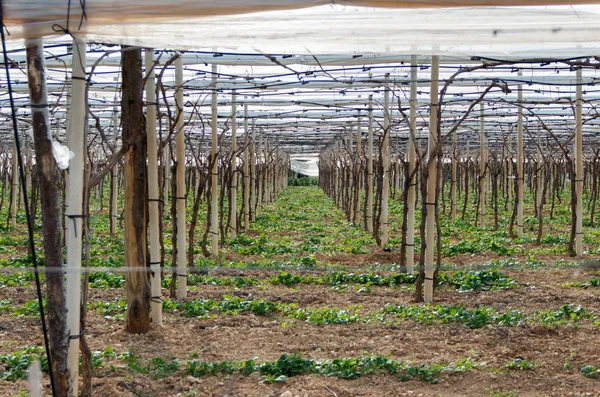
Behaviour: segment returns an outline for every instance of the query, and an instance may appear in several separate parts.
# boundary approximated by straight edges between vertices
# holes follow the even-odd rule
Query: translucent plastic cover
[[[154,48],[189,49],[229,52],[309,54],[375,54],[379,53],[447,55],[461,57],[476,55],[505,58],[568,57],[598,53],[600,48],[599,6],[594,6],[592,1],[569,2],[580,6],[538,6],[564,4],[564,1],[485,1],[338,1],[304,0],[270,1],[217,0],[209,1],[185,0],[175,1],[153,0],[87,0],[83,11],[79,2],[72,1],[69,14],[66,0],[4,0],[5,21],[13,47],[21,45],[24,38],[52,37],[70,41],[64,31],[83,36],[93,42],[135,45]],[[496,7],[516,4],[520,7]],[[418,8],[414,7],[453,7],[449,8]],[[488,6],[463,8],[467,6]]]

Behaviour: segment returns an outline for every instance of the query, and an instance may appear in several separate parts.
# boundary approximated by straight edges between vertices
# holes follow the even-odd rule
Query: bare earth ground
[[[579,371],[582,365],[600,366],[600,326],[585,321],[577,325],[546,326],[542,325],[494,326],[472,329],[458,323],[425,325],[409,320],[390,320],[385,323],[325,325],[314,325],[274,315],[260,316],[249,313],[234,315],[217,314],[206,318],[186,318],[165,311],[164,327],[154,327],[146,335],[129,335],[124,330],[124,320],[108,320],[94,310],[89,310],[86,335],[92,351],[103,351],[110,345],[116,353],[135,352],[143,365],[158,357],[179,359],[181,363],[178,371],[163,379],[153,379],[150,375],[131,371],[122,360],[113,359],[94,373],[94,396],[156,397],[179,396],[249,397],[268,396],[277,397],[424,396],[600,396],[600,380],[587,378]],[[260,361],[275,360],[283,354],[296,352],[316,361],[376,354],[412,364],[441,364],[469,358],[483,367],[456,374],[441,373],[437,385],[416,378],[405,382],[392,375],[367,375],[355,380],[346,380],[320,375],[290,376],[284,383],[266,384],[259,374],[193,378],[186,373],[187,362],[195,360],[215,362],[256,358]],[[447,305],[461,304],[469,308],[491,306],[500,311],[516,308],[530,315],[537,311],[556,310],[566,304],[579,305],[600,315],[600,289],[565,287],[563,283],[589,280],[595,270],[580,268],[560,269],[550,267],[524,270],[500,268],[520,286],[509,290],[462,293],[444,286],[435,292],[435,303]],[[328,285],[299,284],[292,287],[267,284],[243,288],[203,285],[191,287],[189,297],[219,300],[225,295],[276,302],[297,304],[301,308],[354,308],[360,315],[382,310],[386,304],[414,305],[413,292],[407,288],[370,287],[370,292],[359,292],[355,285],[337,292]],[[0,354],[10,353],[27,345],[42,345],[39,318],[0,314]],[[373,271],[380,273],[377,266],[399,262],[399,252],[388,253],[374,247],[369,254],[316,255],[317,260],[360,272]],[[0,288],[0,300],[10,299],[15,307],[35,298],[34,289],[30,286]],[[211,275],[244,276],[265,279],[278,271],[222,268],[209,271]],[[486,263],[492,259],[507,258],[488,254],[478,254],[444,258],[444,262],[462,266]],[[90,289],[89,302],[110,302],[124,297],[125,290],[116,289]],[[13,382],[0,380],[0,396],[24,396],[25,380]],[[516,359],[534,361],[537,365],[531,370],[507,370],[504,365]],[[239,255],[229,251],[223,255],[224,260],[259,260],[261,255]],[[535,258],[550,265],[565,257],[560,255],[543,255]],[[298,274],[319,274],[319,271],[288,270]],[[18,247],[15,256],[24,255],[25,247]],[[528,257],[516,254],[515,259],[523,263]],[[0,363],[0,378],[5,370]],[[50,394],[46,376],[46,392]]]
[[[207,361],[244,360],[256,357],[261,361],[275,360],[283,353],[299,352],[305,357],[317,360],[377,354],[412,363],[443,363],[469,357],[478,363],[485,363],[485,368],[452,375],[442,374],[437,385],[418,380],[403,382],[390,375],[369,375],[352,381],[317,375],[291,377],[283,384],[263,384],[259,375],[193,378],[185,373],[185,366],[166,379],[153,380],[150,376],[119,368],[113,371],[99,370],[94,380],[94,395],[102,396],[290,396],[329,396],[486,396],[502,392],[520,396],[600,396],[600,381],[583,377],[579,370],[582,364],[600,365],[600,327],[589,323],[578,326],[491,326],[471,330],[460,324],[424,325],[407,320],[385,324],[312,325],[299,322],[292,326],[282,327],[283,317],[246,314],[231,316],[220,314],[211,318],[193,319],[167,314],[163,328],[154,328],[146,335],[125,334],[123,321],[106,320],[94,310],[89,312],[87,335],[92,350],[102,350],[111,345],[116,352],[135,351],[143,360],[171,356],[187,362],[194,351],[197,359]],[[462,293],[446,288],[436,291],[436,304],[490,305],[500,310],[516,307],[529,314],[537,310],[555,310],[564,304],[573,303],[600,314],[600,296],[597,290],[563,287],[561,283],[589,279],[592,270],[555,269],[554,268],[517,271],[502,270],[519,284],[520,288],[502,291]],[[359,314],[379,310],[386,304],[413,304],[412,291],[395,288],[372,287],[370,293],[360,293],[351,287],[339,293],[328,286],[301,284],[293,289],[284,286],[250,287],[240,290],[215,286],[199,286],[190,292],[190,299],[199,297],[221,299],[224,294],[297,304],[301,307],[346,307],[360,304]],[[28,344],[42,344],[37,318],[3,315],[0,319],[0,354]],[[328,260],[349,266],[364,261],[391,262],[393,254],[379,252],[367,255],[339,255]],[[33,298],[32,288],[4,288],[0,297],[19,304]],[[89,302],[115,300],[125,293],[120,289],[92,290]],[[504,365],[517,358],[535,361],[539,366],[530,371],[503,370]],[[25,381],[9,382],[1,381],[0,396],[14,395],[25,388]],[[456,263],[484,262],[486,258],[458,257]],[[248,270],[240,273],[261,278],[261,270]],[[573,369],[565,368],[566,359]]]

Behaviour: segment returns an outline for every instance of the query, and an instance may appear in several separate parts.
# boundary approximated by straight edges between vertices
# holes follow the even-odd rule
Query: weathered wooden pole
[[[248,107],[246,103],[244,103],[244,130],[245,138],[244,161],[244,179],[244,190],[243,194],[244,206],[244,227],[245,231],[249,231],[250,217],[250,152],[249,154],[250,148],[249,142],[250,136],[248,128]]]
[[[183,99],[183,60],[181,56],[175,60],[175,75],[176,91],[175,95],[176,109],[176,153],[176,187],[177,235],[177,274],[178,278],[177,295],[178,299],[185,299],[187,296],[187,272],[186,249],[187,245],[186,224],[186,197],[185,176],[186,168],[185,145]]]
[[[381,160],[383,163],[383,180],[381,204],[381,231],[382,233],[380,246],[385,247],[389,237],[389,215],[388,211],[390,183],[390,146],[391,124],[390,101],[389,74],[385,74],[385,80],[384,103],[384,125],[383,123],[384,133],[381,153]]]
[[[536,166],[536,188],[537,192],[536,201],[536,207],[537,207],[536,211],[541,211],[542,207],[543,197],[542,191],[543,165],[543,161],[541,145],[541,138],[540,136],[541,132],[541,128],[538,128],[537,139],[537,148],[536,155],[537,153]],[[540,214],[537,215],[540,217]]]
[[[262,211],[263,195],[263,182],[265,170],[263,164],[265,163],[263,160],[263,155],[264,147],[263,149],[264,141],[262,130],[259,139],[258,153],[257,160],[258,189],[257,194],[257,209],[256,211],[258,215]]]
[[[417,76],[418,72],[416,55],[411,55],[411,62],[410,89],[410,96],[409,100],[410,106],[409,120],[410,124],[410,133],[408,151],[408,171],[409,179],[406,205],[408,206],[407,215],[406,263],[407,273],[411,274],[414,272],[415,228],[416,182],[416,175],[414,171],[416,166],[416,146],[417,106]]]
[[[213,161],[211,172],[211,229],[211,234],[212,238],[211,243],[211,255],[214,259],[218,258],[219,247],[218,237],[219,239],[218,229],[218,214],[219,210],[218,205],[218,193],[219,189],[218,182],[218,140],[217,87],[217,64],[212,64],[212,83],[211,106],[211,154]]]
[[[360,191],[362,172],[361,154],[362,150],[362,119],[361,110],[358,110],[357,123],[357,138],[356,142],[355,163],[356,168],[355,171],[356,176],[355,179],[356,186],[355,187],[354,212],[353,211],[354,216],[353,221],[354,225],[358,225],[360,221]]]
[[[523,135],[523,114],[522,103],[523,99],[522,86],[519,84],[518,93],[518,98],[517,102],[518,106],[517,127],[517,175],[516,179],[517,185],[517,191],[518,195],[516,204],[517,206],[517,235],[519,238],[523,237],[524,227],[523,229],[524,215],[523,217],[524,209],[524,158]],[[522,76],[522,71],[519,71],[519,76]]]
[[[12,187],[11,191],[10,220],[10,226],[16,227],[17,202],[19,191],[18,163],[18,157],[17,153],[16,142],[13,146],[12,163],[12,177],[11,181]]]
[[[79,60],[72,63],[72,87],[71,94],[72,98],[70,127],[67,133],[67,141],[69,149],[74,155],[69,163],[68,174],[68,195],[66,195],[66,202],[65,215],[67,219],[66,229],[67,283],[67,326],[70,334],[69,345],[69,368],[73,395],[78,396],[80,316],[81,288],[81,270],[83,223],[83,197],[84,171],[86,163],[86,153],[85,148],[87,120],[86,91],[86,72],[84,68],[86,64],[86,42],[78,38],[73,38],[73,60]]]
[[[122,66],[123,86],[121,103],[123,123],[123,141],[131,144],[125,155],[123,174],[124,178],[125,201],[124,216],[125,220],[124,235],[125,266],[127,270],[126,277],[127,307],[126,331],[132,333],[146,333],[150,328],[150,304],[151,292],[147,269],[146,256],[147,245],[146,200],[146,136],[143,131],[142,96],[141,53],[139,49],[129,50],[122,52]]]
[[[456,198],[457,178],[457,165],[458,161],[457,154],[457,129],[455,129],[453,133],[453,141],[451,163],[451,219],[456,221],[457,205]]]
[[[513,159],[511,153],[510,155],[510,150],[512,150],[512,137],[513,136],[509,135],[507,145],[509,150],[509,154],[506,160],[507,166],[507,194],[508,208],[509,212],[512,211],[513,199],[514,180],[513,171]]]
[[[231,166],[232,172],[231,176],[230,189],[231,200],[230,205],[230,220],[231,238],[234,239],[237,235],[237,157],[237,119],[236,114],[237,110],[236,95],[236,91],[232,90],[232,104],[231,127],[232,134],[231,141]]]
[[[398,195],[398,190],[400,187],[401,178],[400,167],[400,154],[397,154],[393,163],[394,165],[394,177],[395,175],[394,182],[394,195]]]
[[[354,184],[355,180],[354,176],[355,170],[355,153],[353,149],[354,144],[353,143],[352,128],[350,128],[348,132],[348,137],[347,137],[349,157],[348,162],[349,167],[348,174],[349,176],[347,185],[348,189],[348,206],[347,211],[348,217],[348,221],[353,222],[354,218],[354,208],[353,204],[354,194]]]
[[[264,161],[263,184],[263,191],[264,189],[263,200],[264,204],[269,204],[271,196],[271,192],[272,166],[274,164],[269,164],[272,159],[273,159],[272,146],[265,137],[264,144]]]
[[[171,147],[168,141],[164,147],[163,157],[162,155],[161,161],[163,165],[163,193],[163,212],[167,211],[169,207],[170,200],[173,199],[170,195],[171,183],[170,184],[171,172]]]
[[[438,143],[437,139],[439,95],[439,56],[432,56],[431,75],[430,110],[428,150],[428,163],[427,194],[425,204],[427,209],[425,237],[426,243],[426,247],[424,261],[425,270],[424,293],[424,303],[433,303],[434,252],[435,242],[436,194],[436,187],[438,178],[437,173],[437,159]]]
[[[110,224],[110,234],[112,237],[116,236],[117,230],[118,206],[118,169],[119,165],[117,163],[111,170],[111,193]],[[117,105],[118,101],[118,94],[116,90],[114,97],[113,118],[113,142],[116,148],[119,127],[118,126],[118,120],[119,114]],[[114,81],[117,82],[118,78],[114,77]]]
[[[256,215],[256,152],[256,130],[253,125],[252,132],[252,141],[250,155],[250,163],[249,161],[251,179],[250,184],[250,221],[255,221]]]
[[[32,154],[29,149],[29,148],[28,144],[25,148],[25,155],[26,159],[25,166],[25,173],[26,181],[25,188],[22,195],[26,195],[28,194],[30,195],[32,191],[32,177],[31,173],[32,169]]]
[[[578,67],[576,74],[577,79],[576,94],[576,109],[575,154],[575,177],[576,203],[576,237],[575,241],[576,253],[579,257],[583,255],[583,231],[582,226],[583,204],[583,153],[582,130],[582,101],[582,69]]]
[[[366,216],[367,230],[371,235],[373,232],[373,96],[369,94],[368,111],[368,129],[367,152],[367,180],[366,189],[367,187],[366,196]]]
[[[60,173],[52,151],[52,136],[50,132],[50,123],[46,83],[45,57],[42,39],[26,41],[27,72],[36,159],[41,201],[44,260],[46,269],[48,324],[50,352],[55,383],[56,397],[68,397],[71,393],[71,389],[68,362],[69,331],[67,325],[67,321],[62,248],[62,227],[60,195]]]
[[[340,142],[336,141],[334,145],[334,151],[333,149],[334,157],[333,155],[334,163],[333,167],[334,177],[334,186],[335,198],[335,202],[339,209],[341,205],[340,184],[341,186],[340,177],[340,172],[339,170],[337,156],[339,152]]]
[[[485,215],[486,193],[487,188],[486,183],[486,159],[485,136],[485,125],[484,116],[485,118],[484,104],[480,102],[480,147],[479,192],[479,226],[483,229],[486,225]]]
[[[148,47],[145,51],[145,72],[147,77],[145,89],[146,93],[146,125],[147,145],[148,167],[148,193],[150,248],[149,250],[151,274],[151,317],[152,323],[156,326],[162,326],[162,303],[161,280],[161,263],[160,240],[159,226],[160,216],[160,207],[158,167],[158,158],[156,124],[157,113],[156,90],[154,63],[154,50]]]

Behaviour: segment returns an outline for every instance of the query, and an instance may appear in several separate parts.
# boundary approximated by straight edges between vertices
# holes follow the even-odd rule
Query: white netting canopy
[[[139,1],[87,0],[83,10],[79,2],[63,0],[5,0],[4,4],[5,22],[15,46],[24,38],[51,37],[60,39],[66,29],[73,34],[84,36],[90,41],[158,48],[189,49],[230,52],[307,54],[339,54],[354,55],[382,53],[429,54],[463,57],[474,55],[506,58],[567,57],[597,53],[600,48],[600,34],[598,20],[600,9],[593,1],[443,1],[342,1],[304,0],[271,1],[267,0],[195,1],[190,0],[168,1]],[[559,5],[567,3],[580,5]]]
[[[464,73],[454,80],[442,100],[441,126],[446,132],[488,86],[501,82],[506,88],[495,87],[484,97],[485,117],[476,108],[461,125],[459,140],[477,145],[481,120],[485,120],[488,145],[502,145],[515,130],[517,107],[526,104],[525,128],[533,137],[543,124],[566,140],[573,132],[575,86],[583,85],[583,134],[594,141],[600,124],[598,113],[600,70],[595,54],[600,54],[600,6],[588,1],[565,2],[561,1],[393,1],[253,0],[204,1],[65,0],[4,0],[4,22],[9,32],[10,64],[25,67],[24,39],[45,38],[49,92],[53,101],[52,122],[58,136],[63,136],[69,105],[62,94],[70,82],[65,79],[72,62],[72,38],[66,31],[87,41],[87,68],[90,78],[88,106],[98,120],[89,120],[90,132],[101,126],[112,141],[120,132],[113,116],[119,105],[121,52],[110,44],[132,45],[155,49],[160,66],[182,49],[185,129],[192,141],[204,146],[212,106],[211,91],[217,92],[217,121],[221,133],[228,137],[230,119],[234,113],[249,126],[239,126],[237,134],[247,136],[250,129],[287,152],[305,156],[316,155],[333,142],[359,132],[366,134],[370,108],[376,136],[384,124],[384,90],[391,89],[391,144],[395,151],[402,151],[410,132],[404,116],[408,109],[411,55],[417,55],[418,77],[416,139],[427,139],[430,96],[430,68],[432,55],[441,55],[440,82],[445,82],[462,67],[502,60],[495,68]],[[24,129],[30,126],[26,79],[18,72],[13,79],[18,114]],[[166,92],[160,103],[162,111],[174,106],[175,78],[172,64],[161,78]],[[579,81],[572,60],[580,57],[577,61],[586,64]],[[0,130],[0,139],[12,141],[7,122]],[[8,101],[0,102],[0,115],[9,115]],[[232,108],[232,92],[237,91],[237,108]],[[517,90],[523,90],[524,102],[519,101]],[[97,61],[98,69],[90,71]]]
[[[317,158],[291,158],[290,161],[290,166],[291,170],[298,173],[306,176],[315,177],[319,175],[318,162]]]

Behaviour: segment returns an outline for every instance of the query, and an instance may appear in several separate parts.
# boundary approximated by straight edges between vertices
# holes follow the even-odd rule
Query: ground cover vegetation
[[[500,197],[496,227],[492,212],[489,227],[475,226],[477,198],[469,196],[464,216],[453,220],[442,211],[441,264],[437,275],[435,303],[426,305],[414,301],[416,274],[405,274],[399,259],[403,207],[398,195],[390,201],[390,239],[384,250],[362,226],[351,221],[320,188],[307,182],[294,182],[271,203],[262,207],[250,229],[226,240],[218,258],[204,257],[201,238],[194,240],[188,299],[180,301],[169,293],[173,274],[165,270],[163,280],[164,326],[141,336],[128,335],[122,327],[127,306],[124,291],[122,232],[111,235],[106,185],[94,191],[90,221],[90,256],[89,293],[86,333],[90,347],[95,391],[107,395],[157,396],[178,395],[265,395],[289,390],[295,395],[405,395],[566,395],[571,392],[594,393],[600,371],[600,349],[589,345],[589,339],[600,334],[600,305],[597,298],[598,278],[596,262],[566,257],[569,231],[567,190],[552,214],[543,213],[544,237],[537,243],[538,216],[525,217],[525,235],[519,239],[509,235],[510,211]],[[38,358],[47,371],[38,324],[39,305],[35,297],[30,261],[23,235],[25,219],[19,219],[15,227],[3,225],[0,284],[0,395],[24,394],[27,365]],[[600,251],[600,241],[589,216],[584,219],[585,250],[588,258]],[[166,212],[162,230],[165,247],[169,247],[173,231]],[[207,201],[200,202],[197,223],[205,222]],[[533,197],[526,196],[526,214],[533,211]],[[7,208],[1,208],[0,216],[9,219]],[[167,248],[165,264],[174,252]]]

